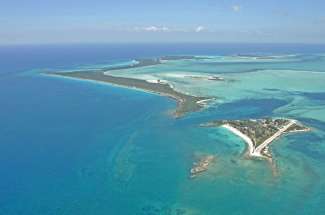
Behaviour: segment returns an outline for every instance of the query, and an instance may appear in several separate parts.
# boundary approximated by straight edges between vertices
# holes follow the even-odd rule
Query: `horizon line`
[[[186,44],[201,45],[205,45],[203,44],[212,45],[228,45],[232,44],[232,45],[236,44],[241,45],[318,45],[325,46],[325,41],[324,43],[314,42],[230,42],[232,41],[226,42],[205,42],[199,41],[201,42],[195,41],[192,42],[188,41],[184,42],[172,41],[166,42],[168,41],[154,42],[134,42],[136,41],[129,42],[125,42],[119,41],[121,42],[64,42],[32,43],[0,43],[0,47],[9,46],[33,46],[54,45],[160,45],[167,44],[165,45],[171,44],[188,45]]]

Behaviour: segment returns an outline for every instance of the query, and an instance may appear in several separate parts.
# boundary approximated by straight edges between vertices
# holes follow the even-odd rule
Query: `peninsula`
[[[299,132],[305,132],[310,130],[310,128],[306,127],[297,121],[298,120],[279,118],[275,119],[269,118],[264,119],[259,119],[237,120],[224,120],[209,122],[200,125],[206,127],[210,127],[221,126],[227,129],[243,139],[247,144],[248,148],[247,150],[248,156],[253,157],[268,158],[272,158],[271,154],[268,150],[268,146],[276,139],[282,135],[286,133]]]
[[[174,113],[174,117],[181,117],[186,113],[198,111],[202,109],[205,106],[206,102],[214,98],[209,97],[199,97],[185,94],[175,90],[169,83],[163,80],[144,80],[131,78],[121,77],[109,75],[102,71],[76,71],[72,72],[61,72],[47,73],[48,75],[52,75],[65,77],[79,79],[108,83],[113,85],[131,88],[142,90],[150,92],[169,97],[177,101],[177,107]]]

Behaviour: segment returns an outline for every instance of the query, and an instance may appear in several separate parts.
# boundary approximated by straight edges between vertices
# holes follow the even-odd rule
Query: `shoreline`
[[[255,150],[258,154],[262,154],[261,152],[270,144],[276,139],[278,138],[284,133],[293,125],[296,123],[296,120],[290,120],[289,123],[277,131],[277,132],[267,139],[261,144],[256,147]]]
[[[246,150],[249,157],[254,158],[259,158],[272,159],[272,155],[268,153],[268,148],[271,143],[282,135],[286,133],[288,133],[299,132],[297,131],[291,131],[287,132],[288,129],[292,126],[296,124],[297,122],[296,120],[290,119],[288,124],[287,124],[281,128],[271,136],[269,137],[260,144],[256,146],[253,141],[250,137],[243,133],[238,129],[228,124],[223,124],[221,127],[225,128],[245,141],[247,145],[247,150]],[[300,132],[302,132],[302,131],[298,131]]]
[[[139,90],[143,91],[147,93],[152,93],[158,95],[164,96],[172,99],[176,101],[177,105],[176,109],[173,115],[177,118],[191,112],[195,112],[203,109],[205,105],[201,102],[214,98],[206,97],[198,97],[190,95],[184,94],[175,90],[169,83],[152,83],[145,80],[129,78],[108,75],[103,72],[75,71],[77,72],[65,72],[43,73],[47,75],[66,78],[83,80],[112,85],[113,86]]]
[[[234,134],[239,137],[243,140],[244,140],[247,146],[247,152],[249,157],[265,157],[261,154],[259,154],[255,152],[255,147],[253,141],[248,136],[244,134],[236,128],[228,124],[223,124],[225,125],[220,126],[228,130]]]

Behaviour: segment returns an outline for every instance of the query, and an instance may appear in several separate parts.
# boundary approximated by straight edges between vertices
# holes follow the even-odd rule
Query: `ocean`
[[[0,46],[0,213],[5,215],[89,214],[122,215],[175,214],[239,215],[270,214],[325,215],[325,83],[325,45],[271,44],[98,44],[76,45],[32,45]],[[97,83],[45,76],[45,72],[104,67],[143,58],[151,58],[168,55],[187,55],[214,56],[205,62],[179,61],[160,66],[139,68],[129,71],[132,77],[154,74],[176,82],[170,74],[199,73],[217,74],[235,81],[231,84],[209,85],[199,82],[177,82],[176,89],[200,95],[217,95],[218,102],[205,110],[175,120],[170,114],[176,106],[175,101],[149,93]],[[267,162],[247,159],[243,155],[246,146],[242,140],[223,129],[198,127],[200,123],[218,119],[260,118],[270,116],[295,118],[313,128],[311,132],[283,136],[270,147],[277,165],[276,176]],[[189,169],[201,155],[212,154],[216,156],[216,161],[207,172],[194,179],[189,179]],[[238,54],[283,56],[277,61],[248,61],[236,58]]]

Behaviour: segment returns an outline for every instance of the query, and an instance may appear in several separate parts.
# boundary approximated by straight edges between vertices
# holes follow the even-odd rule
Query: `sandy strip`
[[[208,98],[210,99],[205,99],[197,101],[196,103],[199,104],[203,105],[207,105],[208,102],[214,100],[213,98]]]
[[[259,152],[258,154],[255,150],[255,147],[253,142],[248,136],[244,134],[240,131],[237,129],[233,127],[228,124],[227,124],[222,125],[222,126],[241,138],[247,143],[248,147],[248,152],[249,156],[254,157],[265,157]]]

